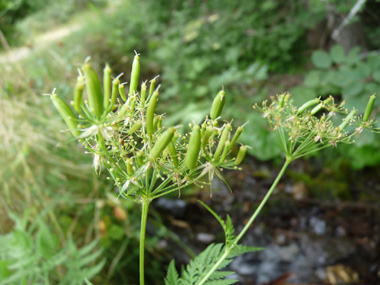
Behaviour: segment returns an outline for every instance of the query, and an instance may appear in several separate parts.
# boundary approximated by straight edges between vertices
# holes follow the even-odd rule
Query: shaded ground
[[[341,177],[326,167],[317,167],[313,164],[303,161],[296,161],[291,165],[287,174],[279,185],[277,190],[242,241],[246,245],[266,247],[263,251],[244,255],[235,259],[230,267],[238,273],[235,277],[241,280],[241,284],[359,284],[380,284],[380,204],[380,186],[379,171],[373,169],[360,172],[340,169]],[[241,172],[227,172],[226,176],[234,192],[232,196],[226,186],[218,182],[214,184],[219,190],[214,193],[212,200],[209,199],[209,194],[205,191],[190,199],[178,200],[161,199],[157,201],[156,208],[169,216],[167,223],[170,229],[178,234],[180,240],[198,252],[204,248],[211,242],[223,242],[223,234],[219,224],[196,200],[200,199],[206,202],[223,217],[227,212],[232,217],[235,227],[240,230],[265,194],[280,169],[272,165],[250,160]],[[177,265],[188,262],[188,256],[183,253],[183,249],[173,250],[178,245],[169,243],[168,249],[176,255]],[[316,195],[315,191],[321,191],[320,196]]]

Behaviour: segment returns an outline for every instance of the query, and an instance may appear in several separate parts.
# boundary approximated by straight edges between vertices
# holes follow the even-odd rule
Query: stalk
[[[291,157],[287,157],[285,162],[281,170],[277,176],[271,187],[258,207],[249,220],[240,233],[234,240],[232,244],[227,248],[226,248],[224,253],[218,261],[210,270],[201,281],[196,285],[201,285],[205,283],[214,271],[216,271],[219,266],[228,256],[232,250],[237,244],[241,238],[242,238],[262,209],[273,192],[286,170],[288,166],[291,162],[293,160]]]
[[[148,212],[148,210],[150,202],[149,200],[144,200],[142,203],[141,225],[140,234],[140,242],[139,259],[139,263],[140,281],[140,285],[144,285],[144,259],[145,241],[146,227]]]

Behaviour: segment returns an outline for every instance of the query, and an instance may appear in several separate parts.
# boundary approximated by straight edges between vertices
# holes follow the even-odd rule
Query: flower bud
[[[153,94],[155,86],[156,80],[156,78],[155,78],[150,81],[150,85],[149,96],[151,96]]]

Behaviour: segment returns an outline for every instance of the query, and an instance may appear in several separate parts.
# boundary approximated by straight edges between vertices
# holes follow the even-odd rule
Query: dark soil
[[[272,196],[242,241],[246,245],[264,247],[262,251],[246,254],[237,258],[230,264],[230,268],[237,273],[230,277],[240,280],[244,284],[380,284],[380,172],[375,169],[368,169],[358,172],[345,168],[334,170],[326,166],[320,166],[317,162],[300,160],[293,162]],[[229,171],[224,173],[233,193],[222,183],[215,181],[213,197],[204,189],[197,194],[175,199],[160,199],[154,204],[157,210],[168,217],[164,224],[179,237],[180,242],[196,252],[201,252],[210,242],[223,242],[224,234],[218,222],[196,200],[202,200],[223,217],[230,215],[238,233],[266,193],[281,167],[248,158],[243,171]],[[176,242],[168,242],[167,246],[173,254],[178,266],[188,263],[190,258]]]

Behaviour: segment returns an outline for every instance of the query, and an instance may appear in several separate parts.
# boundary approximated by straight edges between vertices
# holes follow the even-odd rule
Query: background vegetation
[[[253,148],[249,152],[254,158],[277,163],[280,152],[261,115],[252,112],[251,105],[279,92],[290,91],[298,103],[319,96],[324,98],[331,94],[363,110],[369,96],[379,92],[380,84],[380,2],[368,0],[334,40],[333,35],[357,1],[321,0],[289,1],[211,1],[165,1],[161,0],[127,1],[88,0],[68,1],[2,0],[0,4],[0,73],[0,161],[1,217],[0,230],[2,234],[0,244],[0,285],[18,280],[33,280],[37,282],[61,280],[61,284],[70,284],[86,277],[96,283],[107,282],[115,284],[137,282],[137,234],[139,210],[132,204],[115,199],[117,192],[106,180],[106,174],[96,175],[91,167],[92,157],[83,153],[83,149],[71,141],[61,120],[46,97],[40,96],[56,87],[58,93],[68,100],[72,98],[76,67],[90,54],[99,72],[107,61],[112,66],[115,74],[129,71],[134,49],[142,54],[143,78],[151,78],[159,74],[162,82],[162,112],[166,112],[171,123],[188,124],[184,119],[196,120],[207,113],[210,102],[222,85],[227,93],[226,111],[242,123],[249,121],[242,140]],[[380,163],[380,140],[373,134],[366,134],[353,146],[339,148],[337,152],[313,159],[319,164],[331,164],[335,173],[342,167],[370,171]],[[155,227],[151,229],[148,250],[155,262],[147,270],[152,285],[163,276],[170,255],[161,242],[173,242],[182,247],[178,237],[164,226],[157,215]],[[324,195],[332,200],[349,199],[350,194]],[[373,200],[375,196],[367,196],[363,200]],[[309,185],[315,185],[307,178],[303,178]],[[73,248],[78,248],[77,256],[73,255]],[[23,262],[18,262],[24,256],[30,256]],[[30,271],[21,271],[26,265]],[[375,112],[380,108],[376,101]],[[191,249],[184,247],[191,255]]]

